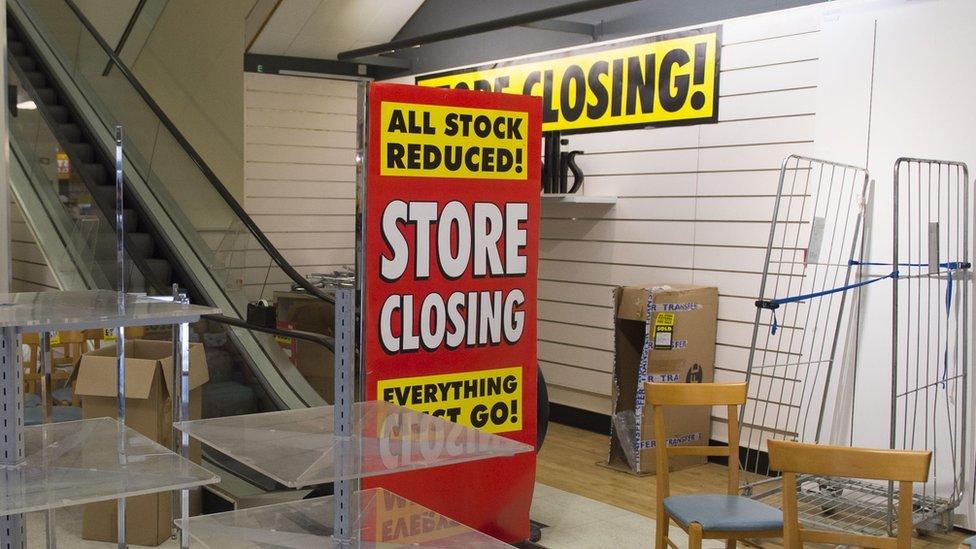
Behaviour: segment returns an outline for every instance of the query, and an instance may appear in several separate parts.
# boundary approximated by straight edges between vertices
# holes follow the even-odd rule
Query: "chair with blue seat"
[[[688,533],[690,549],[701,549],[703,539],[725,539],[729,548],[736,547],[737,540],[782,537],[783,520],[781,510],[739,495],[739,433],[738,408],[746,402],[746,384],[686,383],[647,383],[645,387],[646,403],[651,406],[655,436],[657,493],[656,526],[656,549],[678,546],[667,537],[671,520]],[[667,446],[665,407],[681,407],[727,406],[729,446]],[[670,456],[711,456],[728,458],[728,489],[726,494],[709,494],[669,495],[669,460]]]
[[[908,549],[912,548],[914,501],[913,483],[925,483],[928,479],[932,455],[932,451],[919,451],[861,448],[810,444],[770,439],[768,446],[770,467],[782,473],[784,525],[784,548],[789,549],[802,549],[805,541],[872,548]],[[894,482],[898,482],[897,527],[895,537],[863,535],[859,533],[820,530],[800,524],[798,506],[798,475],[811,475],[819,477],[840,477]]]

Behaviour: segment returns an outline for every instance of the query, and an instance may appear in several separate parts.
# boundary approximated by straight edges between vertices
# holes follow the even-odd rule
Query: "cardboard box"
[[[304,331],[334,337],[334,304],[299,292],[275,292],[275,298],[278,308],[278,327],[282,329]],[[334,402],[334,370],[330,367],[334,362],[333,353],[323,346],[307,341],[288,338],[276,338],[300,373],[326,402],[330,403]]]
[[[172,343],[168,341],[126,340],[126,425],[143,435],[167,447],[172,447],[173,436],[172,401],[170,392],[173,376]],[[116,376],[116,346],[112,345],[83,355],[76,373],[75,394],[81,397],[84,418],[117,417]],[[158,545],[170,537],[172,524],[171,492],[127,498],[127,543],[139,545]],[[83,539],[117,543],[117,514],[115,500],[85,505],[83,512]],[[198,343],[190,345],[190,419],[199,419],[201,410],[201,387],[209,379],[204,346]],[[199,442],[191,441],[190,458],[199,464],[201,451]],[[191,514],[199,510],[199,491],[191,492]]]
[[[714,370],[718,293],[715,287],[672,284],[619,287],[615,291],[615,347],[612,425],[608,466],[639,474],[655,472],[654,429],[651,414],[644,409],[644,382],[713,382]],[[710,437],[711,411],[708,407],[667,408],[667,435],[671,445],[708,445]],[[705,457],[682,456],[670,460],[674,469],[705,463]]]

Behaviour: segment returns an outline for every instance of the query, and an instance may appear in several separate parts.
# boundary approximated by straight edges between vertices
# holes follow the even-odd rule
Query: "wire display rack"
[[[830,430],[846,420],[838,409],[844,400],[856,397],[852,386],[841,394],[839,368],[853,369],[851,379],[856,379],[859,333],[862,324],[861,287],[876,283],[890,282],[891,342],[890,448],[933,451],[931,480],[916,487],[913,506],[915,526],[949,522],[949,513],[961,500],[965,465],[969,313],[969,229],[971,213],[967,166],[956,162],[900,158],[894,172],[891,261],[864,262],[868,226],[865,206],[870,175],[862,168],[792,155],[783,161],[761,284],[747,374],[750,385],[749,401],[742,411],[743,493],[775,505],[781,503],[781,483],[766,461],[767,440],[778,439],[818,443],[840,438]],[[894,535],[897,494],[892,484],[834,477],[808,476],[797,479],[800,520],[812,526],[878,535]],[[843,437],[855,441],[852,413],[850,430]]]
[[[966,430],[968,398],[967,382],[968,364],[969,304],[971,199],[967,166],[961,162],[900,157],[895,163],[893,185],[893,266],[900,272],[892,285],[892,359],[890,448],[933,451],[929,481],[916,488],[916,525],[940,518],[943,524],[951,525],[949,512],[961,502],[966,468]],[[887,531],[892,533],[895,498],[891,488],[887,502],[888,516]]]
[[[823,431],[825,406],[830,394],[831,374],[841,341],[850,292],[834,290],[860,283],[860,264],[864,219],[864,198],[868,180],[867,170],[858,167],[794,155],[786,158],[782,163],[753,330],[746,380],[749,384],[749,399],[740,412],[742,431],[740,442],[745,452],[743,468],[754,475],[746,475],[745,491],[753,495],[778,490],[778,478],[772,476],[765,458],[766,442],[771,439],[818,442]]]

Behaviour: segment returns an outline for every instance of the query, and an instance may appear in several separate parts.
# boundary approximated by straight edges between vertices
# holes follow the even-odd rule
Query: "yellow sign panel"
[[[417,77],[416,83],[421,86],[483,90],[543,97],[543,131],[581,131],[659,125],[716,122],[718,112],[718,90],[720,26],[668,35],[659,35],[636,40],[520,59],[511,62]]]
[[[382,380],[378,382],[377,393],[382,400],[452,421],[461,425],[478,428],[491,433],[518,431],[522,429],[522,367],[513,367],[478,371]]]
[[[527,180],[528,114],[524,112],[391,102],[383,102],[381,110],[380,155],[380,173],[384,176],[403,176],[447,178]]]

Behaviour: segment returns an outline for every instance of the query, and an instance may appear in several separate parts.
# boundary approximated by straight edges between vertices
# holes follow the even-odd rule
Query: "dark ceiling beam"
[[[368,57],[344,59],[343,62],[350,63],[360,63],[374,66],[394,68],[408,70],[413,68],[412,60],[395,57],[383,56],[366,56]]]
[[[247,53],[244,57],[244,71],[271,74],[283,74],[296,73],[330,75],[344,77],[383,79],[391,78],[401,75],[405,72],[403,68],[390,66],[382,66],[375,63],[360,63],[331,60]]]
[[[552,19],[523,24],[521,27],[543,30],[585,35],[590,37],[595,41],[599,35],[599,25],[571,21],[558,19]]]
[[[382,44],[341,52],[337,57],[339,61],[393,52],[399,50],[452,39],[528,24],[633,2],[638,0],[582,0],[566,4],[473,24],[414,37],[395,40]]]

